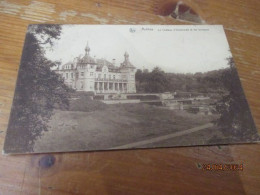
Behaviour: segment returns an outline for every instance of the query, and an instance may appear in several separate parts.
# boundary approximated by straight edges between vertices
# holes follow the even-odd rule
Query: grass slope
[[[151,138],[172,133],[205,124],[216,118],[216,116],[208,116],[197,114],[197,115],[178,110],[170,110],[150,105],[142,104],[119,104],[117,105],[109,105],[103,110],[96,110],[91,112],[71,111],[64,111],[56,110],[54,115],[49,123],[49,131],[45,132],[39,140],[37,140],[34,148],[35,152],[52,151],[99,150],[105,149]]]

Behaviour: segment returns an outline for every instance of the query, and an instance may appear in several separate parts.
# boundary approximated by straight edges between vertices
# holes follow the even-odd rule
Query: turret
[[[129,68],[134,69],[132,68],[136,69],[135,68],[131,63],[129,60],[129,56],[128,52],[124,52],[126,53],[124,55],[125,59],[123,63],[121,63],[121,68]]]
[[[129,60],[129,56],[128,52],[125,52],[124,57],[125,57],[125,61],[128,61]]]
[[[85,48],[86,55],[88,56],[90,51],[90,48],[87,41],[87,46]]]

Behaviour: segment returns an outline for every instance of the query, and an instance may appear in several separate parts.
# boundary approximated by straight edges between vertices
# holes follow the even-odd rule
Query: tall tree
[[[43,46],[47,44],[52,45],[54,40],[59,38],[61,31],[61,27],[58,25],[30,25],[26,36],[24,48],[19,71],[12,109],[10,117],[5,148],[5,150],[12,150],[23,152],[33,151],[34,142],[43,132],[48,130],[48,122],[53,113],[53,109],[57,106],[63,108],[68,106],[69,104],[68,98],[70,89],[65,85],[61,77],[51,70],[51,67],[56,66],[58,62],[53,62],[47,59],[44,54],[45,54]],[[16,144],[12,147],[10,147],[11,144]]]
[[[217,123],[222,129],[224,135],[233,135],[233,139],[238,141],[241,139],[256,139],[257,135],[257,131],[246,99],[241,85],[237,71],[235,67],[234,61],[232,57],[227,59],[230,67],[228,71],[224,71],[222,75],[222,80],[224,85],[228,92],[227,94],[223,96],[222,100],[218,104],[217,109],[221,116],[217,122]]]
[[[169,86],[169,82],[167,78],[165,73],[159,67],[155,67],[152,71],[149,78],[149,84],[147,89],[149,92],[158,93],[164,92],[168,90]]]

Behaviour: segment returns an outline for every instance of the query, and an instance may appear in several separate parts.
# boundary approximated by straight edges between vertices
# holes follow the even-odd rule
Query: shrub
[[[94,96],[94,92],[90,92],[80,91],[76,91],[72,93],[69,95],[73,98],[79,98],[85,96],[92,96],[93,97]]]
[[[126,97],[128,98],[126,99],[133,99],[148,100],[156,100],[160,99],[158,96],[154,95],[130,95]]]
[[[95,100],[104,100],[104,95],[97,95],[92,98]]]
[[[74,100],[71,100],[70,105],[69,111],[78,111],[89,112],[98,110],[102,110],[106,109],[107,105],[106,104],[102,102],[97,100],[93,100],[88,96],[83,96],[78,99]]]

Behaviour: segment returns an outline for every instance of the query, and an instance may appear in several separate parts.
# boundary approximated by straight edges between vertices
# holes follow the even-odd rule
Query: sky
[[[47,58],[54,61],[61,61],[63,64],[73,60],[74,58],[85,54],[85,48],[88,43],[90,50],[90,56],[98,58],[104,58],[109,61],[116,58],[116,65],[119,66],[124,60],[124,52],[128,52],[130,61],[137,69],[147,69],[151,70],[158,65],[164,72],[179,73],[188,73],[205,72],[228,67],[226,58],[231,56],[229,46],[222,26],[220,25],[160,25],[62,25],[62,32],[59,40],[55,40],[53,48],[45,47]]]

